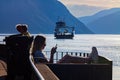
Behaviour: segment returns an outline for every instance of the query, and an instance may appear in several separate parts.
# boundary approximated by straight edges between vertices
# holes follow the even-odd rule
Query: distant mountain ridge
[[[120,34],[120,30],[119,32],[120,28],[120,21],[119,23],[120,19],[120,8],[114,8],[110,9],[101,11],[94,15],[86,17],[82,17],[78,19],[83,22],[89,29],[95,33],[100,34]]]
[[[21,23],[28,24],[29,26],[29,31],[32,33],[53,33],[53,31],[55,27],[55,23],[58,19],[58,17],[62,17],[62,18],[66,23],[69,26],[75,26],[75,31],[77,34],[81,33],[85,34],[88,33],[92,33],[86,26],[72,15],[70,13],[65,6],[58,1],[56,0],[8,0],[1,0],[0,3],[0,27],[3,29],[0,29],[0,33],[16,33],[15,26],[16,24]]]
[[[80,17],[88,15],[92,15],[100,11],[105,9],[107,7],[99,7],[95,6],[83,5],[68,5],[68,7],[67,7],[70,11],[72,13],[77,17]]]

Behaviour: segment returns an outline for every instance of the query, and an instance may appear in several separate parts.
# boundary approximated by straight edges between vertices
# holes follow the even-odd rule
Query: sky
[[[113,7],[120,7],[120,0],[59,0],[67,6],[68,5],[86,5],[93,6],[106,7],[112,8]]]
[[[74,16],[78,17],[89,16],[94,14],[102,10],[107,9],[118,7],[120,8],[120,0],[58,0],[63,3]]]

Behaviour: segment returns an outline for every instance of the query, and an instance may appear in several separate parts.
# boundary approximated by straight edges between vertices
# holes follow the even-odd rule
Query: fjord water
[[[53,34],[41,34],[45,36],[46,36],[47,39],[46,46],[45,50],[48,51],[52,48],[51,47],[55,46],[57,43],[57,51],[66,51],[81,52],[89,53],[91,52],[91,48],[94,46],[97,47],[99,55],[103,56],[107,58],[108,58],[113,61],[113,80],[118,80],[120,79],[119,74],[120,76],[120,35],[116,35],[108,34],[110,35],[102,34],[75,34],[75,37],[72,39],[55,39]],[[1,35],[0,37],[0,41],[2,41],[4,39],[5,35]],[[38,34],[32,34],[35,36]]]

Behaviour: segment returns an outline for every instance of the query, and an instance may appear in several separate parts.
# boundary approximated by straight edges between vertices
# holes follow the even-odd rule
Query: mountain
[[[67,7],[74,16],[79,17],[89,16],[94,14],[100,11],[105,9],[107,7],[99,7],[86,5],[67,5]]]
[[[119,32],[120,28],[120,21],[119,23],[120,19],[120,8],[111,8],[113,9],[109,9],[101,11],[94,15],[80,18],[78,19],[81,21],[92,31],[95,33],[100,34],[120,34],[120,30]]]
[[[110,9],[106,9],[98,12],[93,15],[89,16],[79,17],[79,20],[85,23],[86,24],[87,24],[102,17],[116,12],[120,10],[120,8],[114,8]]]
[[[72,15],[71,14],[64,5],[57,0],[1,0],[0,3],[0,25],[2,29],[0,29],[0,33],[16,33],[15,25],[20,23],[27,24],[28,24],[29,28],[29,32],[32,33],[53,33],[53,29],[54,31],[56,21],[58,21],[58,18],[64,20],[68,26],[75,26],[75,31],[77,34],[82,33],[86,34],[87,33],[92,33],[86,26]]]

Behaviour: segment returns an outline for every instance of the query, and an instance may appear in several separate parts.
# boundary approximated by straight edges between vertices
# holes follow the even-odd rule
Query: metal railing
[[[73,52],[63,51],[65,52],[61,51],[57,51],[54,56],[54,62],[56,63],[58,61],[67,54],[74,56],[78,56],[83,57],[85,58],[89,56],[90,53],[77,52]],[[50,57],[50,51],[44,51],[47,57],[49,57],[48,60]]]
[[[45,80],[41,74],[36,67],[33,61],[33,59],[31,55],[30,54],[29,58],[31,65],[33,74],[32,72],[32,79],[30,80]]]

